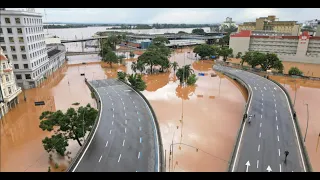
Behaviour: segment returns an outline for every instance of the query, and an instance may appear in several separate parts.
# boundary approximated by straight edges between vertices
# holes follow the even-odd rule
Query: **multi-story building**
[[[276,31],[280,33],[289,33],[294,36],[295,36],[299,35],[301,27],[301,25],[296,23],[298,22],[296,21],[278,21],[278,17],[277,19],[276,16],[270,15],[272,16],[265,17],[261,17],[256,19],[256,22],[245,22],[241,25],[238,26],[238,32],[242,31],[243,30],[267,30]]]
[[[49,72],[50,74],[54,72],[64,64],[66,57],[65,59],[66,50],[65,46],[62,44],[56,43],[58,44],[47,44],[47,49],[49,60]]]
[[[317,29],[315,35],[315,36],[320,37],[320,21],[318,21]]]
[[[3,51],[1,47],[0,48],[0,60],[1,64],[0,71],[0,76],[1,80],[0,85],[0,91],[1,96],[0,101],[0,119],[11,109],[15,107],[19,102],[18,99],[18,95],[22,92],[20,86],[19,88],[16,84],[11,62],[9,62],[5,55],[4,56]]]
[[[307,63],[311,63],[320,64],[320,37],[314,37],[310,36],[308,32],[304,32],[298,36],[293,36],[280,33],[266,34],[262,32],[258,32],[247,30],[242,30],[242,31],[230,35],[229,47],[233,49],[233,53],[234,57],[239,51],[243,54],[248,51],[257,51],[265,53],[273,53],[277,54],[279,58],[283,61],[287,61]]]
[[[8,10],[2,9],[0,12],[0,21],[1,25],[0,30],[0,44],[7,58],[12,62],[14,69],[13,69],[16,79],[18,86],[25,88],[31,88],[36,87],[49,75],[47,70],[49,69],[49,61],[46,49],[46,46],[44,38],[44,33],[41,14],[35,12],[31,9],[24,11]]]

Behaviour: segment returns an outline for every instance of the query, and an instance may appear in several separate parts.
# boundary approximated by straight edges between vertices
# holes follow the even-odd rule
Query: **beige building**
[[[290,34],[295,36],[299,35],[300,31],[301,28],[299,24],[297,24],[297,21],[278,21],[278,17],[277,19],[276,16],[271,15],[273,16],[263,17],[261,17],[256,19],[256,22],[245,22],[241,25],[238,26],[238,32],[242,31],[243,30],[260,30],[275,31],[283,33],[290,33]]]
[[[305,63],[309,63],[320,64],[320,37],[314,37],[310,36],[308,32],[304,32],[298,36],[293,36],[280,33],[266,34],[268,33],[246,30],[241,31],[230,35],[229,47],[233,49],[233,53],[234,57],[239,51],[243,54],[248,51],[257,51],[265,53],[273,53],[277,54],[279,58],[283,61],[300,62]]]
[[[22,92],[20,87],[17,86],[15,81],[15,77],[13,71],[11,62],[9,62],[5,55],[4,56],[3,51],[1,47],[0,48],[0,60],[1,64],[0,71],[1,82],[0,87],[1,91],[0,104],[0,119],[11,109],[15,107],[19,102],[18,99],[18,95]]]

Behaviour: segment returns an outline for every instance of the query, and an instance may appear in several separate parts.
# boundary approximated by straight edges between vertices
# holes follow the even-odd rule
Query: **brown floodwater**
[[[309,123],[307,132],[305,145],[306,145],[309,157],[314,171],[320,172],[320,143],[318,146],[318,152],[317,150],[317,146],[320,136],[320,114],[319,110],[320,100],[320,81],[309,80],[292,78],[279,76],[271,76],[271,78],[277,81],[283,85],[288,91],[293,102],[294,102],[294,98],[296,93],[295,110],[296,110],[303,137],[305,136],[306,129],[307,125],[307,106],[304,104],[308,104],[309,110]]]
[[[143,93],[150,102],[156,113],[160,126],[163,143],[166,154],[167,171],[169,171],[169,155],[170,145],[173,140],[174,160],[170,171],[226,171],[237,133],[244,109],[247,93],[244,88],[232,80],[219,73],[214,72],[212,69],[213,61],[202,61],[196,62],[188,58],[192,55],[191,49],[182,49],[173,54],[169,61],[177,61],[180,67],[186,64],[190,64],[197,76],[199,72],[207,74],[204,76],[198,76],[198,80],[195,86],[182,87],[173,72],[154,75],[145,75],[144,79],[148,85],[147,89]],[[175,143],[182,143],[186,145],[180,145]]]

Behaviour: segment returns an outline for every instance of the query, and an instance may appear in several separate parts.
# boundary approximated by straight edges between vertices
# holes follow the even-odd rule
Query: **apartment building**
[[[247,30],[242,30],[242,31],[230,35],[229,47],[233,49],[233,53],[234,57],[239,51],[243,54],[248,51],[257,51],[265,53],[273,53],[277,54],[279,58],[283,61],[320,64],[320,37],[314,36],[315,37],[310,36],[308,32],[304,32],[298,36],[293,36],[286,34],[278,33],[268,34],[266,33]]]
[[[276,16],[270,15],[271,16],[257,18],[255,22],[245,22],[242,24],[238,26],[238,32],[242,31],[243,30],[252,30],[250,31],[257,30],[268,30],[275,31],[281,33],[289,33],[293,36],[298,36],[300,32],[301,26],[300,24],[297,24],[297,21],[279,21],[277,17],[276,19]]]
[[[64,45],[59,43],[54,43],[50,44],[47,44],[47,49],[49,61],[49,72],[50,74],[54,72],[63,65],[66,59],[66,49]]]
[[[1,96],[0,101],[0,119],[11,109],[15,107],[19,102],[18,99],[18,95],[22,92],[20,86],[19,88],[16,84],[11,62],[9,62],[5,55],[4,56],[3,51],[1,47],[0,48],[0,60],[1,64],[0,69],[0,76],[1,80],[0,85],[0,92]]]
[[[0,9],[0,15],[0,44],[7,58],[12,62],[13,66],[13,71],[15,75],[18,86],[28,89],[29,88],[37,87],[45,78],[48,74],[49,64],[49,60],[48,55],[46,50],[46,46],[44,38],[44,33],[41,14],[36,12],[32,9],[25,11],[21,11]]]

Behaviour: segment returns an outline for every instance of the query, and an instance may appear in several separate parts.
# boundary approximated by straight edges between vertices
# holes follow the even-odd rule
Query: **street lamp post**
[[[306,130],[304,138],[304,142],[305,142],[308,128],[309,114],[308,104],[307,103],[305,104],[307,107],[307,123]]]

